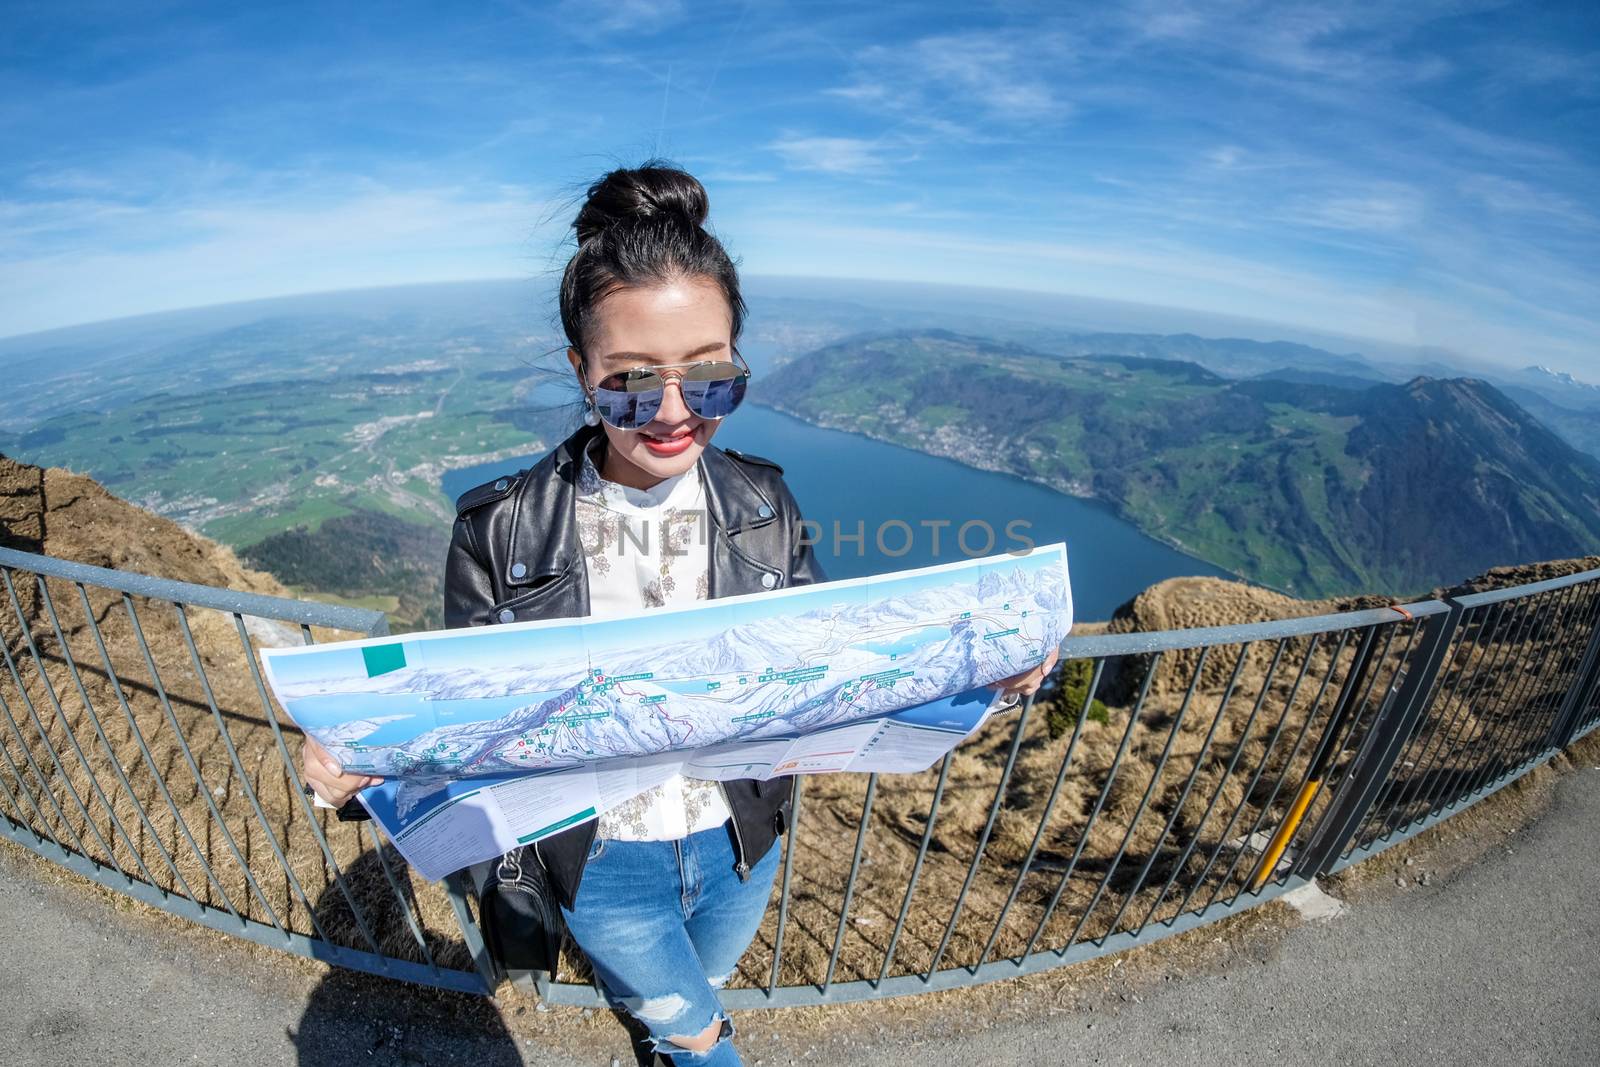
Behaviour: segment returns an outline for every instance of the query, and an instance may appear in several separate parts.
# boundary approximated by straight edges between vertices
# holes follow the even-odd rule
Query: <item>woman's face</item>
[[[606,376],[633,367],[670,365],[705,360],[732,360],[730,308],[718,285],[706,279],[690,277],[655,286],[619,289],[599,303],[589,342],[587,369],[574,349],[568,348],[569,360],[589,391]],[[637,430],[622,430],[602,422],[610,446],[603,474],[610,481],[645,489],[693,467],[721,421],[702,419],[686,407],[677,380],[669,376],[665,396],[654,420]]]

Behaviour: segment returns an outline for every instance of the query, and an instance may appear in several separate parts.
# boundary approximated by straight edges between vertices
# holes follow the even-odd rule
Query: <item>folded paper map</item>
[[[761,777],[845,769],[922,770],[978,725],[993,693],[975,691],[1038,664],[1067,635],[1072,617],[1065,548],[1059,543],[1021,554],[992,556],[903,572],[706,601],[690,607],[615,618],[548,620],[262,651],[265,670],[275,697],[302,730],[329,750],[347,770],[391,779],[361,797],[413,864],[432,878],[600,813],[677,772],[703,778]],[[421,863],[415,841],[450,837]],[[927,759],[912,767],[901,750],[908,746]]]

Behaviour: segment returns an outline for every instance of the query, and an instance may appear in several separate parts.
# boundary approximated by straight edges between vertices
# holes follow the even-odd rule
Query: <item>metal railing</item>
[[[402,859],[365,823],[340,824],[305,797],[285,725],[266,691],[256,647],[313,641],[314,627],[335,638],[387,634],[383,613],[174,582],[0,548],[0,835],[148,905],[251,941],[351,968],[460,991],[487,992],[493,975],[460,881],[413,887]]]
[[[1369,611],[1215,628],[1068,638],[1051,694],[999,719],[922,775],[827,775],[803,780],[784,848],[776,902],[723,999],[730,1009],[834,1002],[908,994],[1033,973],[1151,941],[1235,914],[1391,846],[1489,795],[1600,725],[1600,570],[1535,585]],[[502,977],[485,953],[464,881],[423,882],[368,823],[341,823],[303,797],[288,725],[263,686],[256,650],[264,645],[386,632],[379,613],[213,590],[0,549],[0,835],[141,902],[264,944],[353,968],[450,989],[488,993]],[[511,975],[554,1003],[603,1005],[579,952],[567,952],[558,975]]]

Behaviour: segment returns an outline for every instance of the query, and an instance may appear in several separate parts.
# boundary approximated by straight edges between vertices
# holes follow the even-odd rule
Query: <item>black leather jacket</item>
[[[585,425],[530,469],[476,487],[459,497],[445,580],[445,623],[451,627],[588,616],[590,608],[587,572],[576,523],[576,481],[583,450],[604,430]],[[824,576],[802,534],[800,509],[782,479],[782,469],[770,460],[708,445],[697,462],[709,515],[709,597],[716,598],[824,581]],[[765,782],[748,779],[726,782],[725,791],[732,816],[728,825],[741,878],[761,859],[788,825],[793,783],[788,778]],[[537,850],[563,904],[572,907],[598,825],[591,820],[538,842]]]

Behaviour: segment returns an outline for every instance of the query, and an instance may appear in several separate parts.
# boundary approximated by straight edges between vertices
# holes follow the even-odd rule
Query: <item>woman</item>
[[[622,613],[823,581],[777,463],[709,445],[717,427],[742,401],[749,374],[736,349],[746,311],[734,265],[719,240],[704,229],[709,204],[701,183],[679,168],[656,162],[608,173],[592,186],[574,224],[579,246],[564,271],[559,300],[569,362],[585,397],[585,424],[530,470],[483,485],[461,496],[446,571],[446,623],[451,627]],[[573,939],[588,957],[612,1001],[640,1020],[660,1050],[679,1063],[738,1064],[717,990],[730,977],[765,913],[780,850],[772,846],[788,824],[793,780],[710,782],[675,777],[619,809],[540,841],[537,848]],[[304,775],[322,798],[339,806],[375,779],[345,774],[325,751],[308,739],[303,753]],[[1054,658],[996,686],[1022,695],[1036,691]]]

